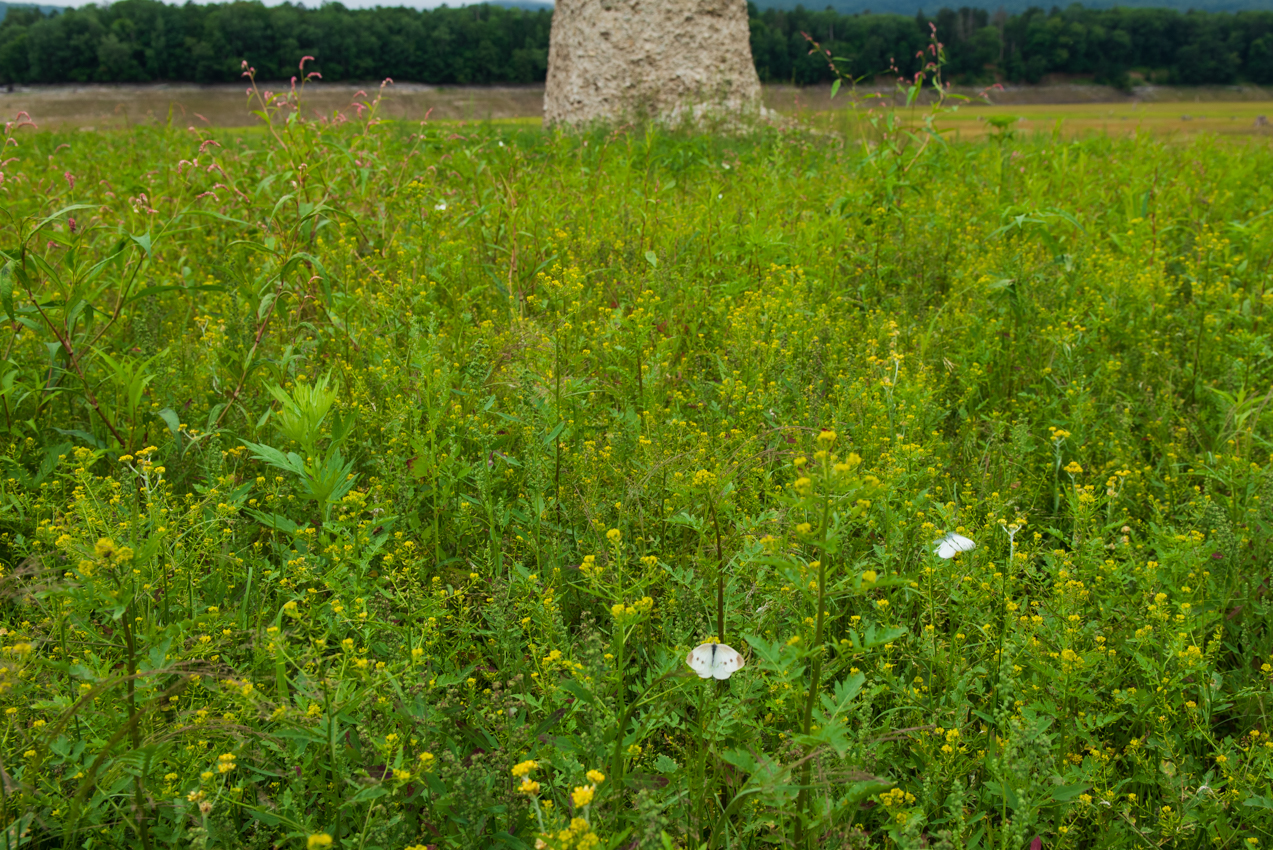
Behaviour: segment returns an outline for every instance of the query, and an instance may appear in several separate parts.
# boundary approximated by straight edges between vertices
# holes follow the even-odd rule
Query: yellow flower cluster
[[[536,850],[594,850],[601,844],[600,839],[592,829],[588,821],[582,817],[575,817],[570,821],[570,826],[555,833],[545,833],[538,838],[535,844]]]
[[[98,560],[104,563],[126,564],[133,560],[134,552],[130,547],[118,547],[112,538],[101,538],[95,543],[94,552]]]
[[[630,619],[648,614],[653,610],[654,602],[650,596],[645,596],[631,604],[617,603],[611,607],[611,614],[617,620]]]
[[[889,808],[898,807],[915,803],[916,799],[912,793],[906,792],[899,788],[894,788],[879,795],[878,799],[880,803]],[[956,737],[959,734],[955,731]]]

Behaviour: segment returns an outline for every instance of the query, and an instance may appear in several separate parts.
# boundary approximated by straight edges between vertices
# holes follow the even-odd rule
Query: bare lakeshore
[[[1254,86],[1183,88],[1143,86],[1128,94],[1112,88],[1077,82],[1055,82],[1045,85],[1010,87],[990,93],[990,106],[977,99],[975,89],[959,93],[970,98],[960,112],[942,120],[957,135],[982,135],[987,117],[1003,113],[1020,119],[1020,129],[1049,130],[1060,120],[1069,130],[1130,131],[1142,129],[1193,134],[1200,132],[1268,136],[1273,109],[1273,89]],[[257,123],[242,84],[160,84],[27,86],[0,93],[0,111],[7,121],[23,110],[42,128],[93,130],[160,124],[243,127]],[[542,118],[544,85],[470,87],[436,86],[408,83],[387,86],[380,114],[392,119],[465,121],[518,120],[533,121]],[[854,101],[843,93],[832,101],[829,87],[800,88],[788,85],[769,85],[764,88],[766,106],[785,116],[848,109]],[[306,110],[315,116],[354,115],[353,103],[376,97],[379,84],[320,84],[310,84],[305,93]],[[261,84],[261,91],[283,90],[289,83]]]

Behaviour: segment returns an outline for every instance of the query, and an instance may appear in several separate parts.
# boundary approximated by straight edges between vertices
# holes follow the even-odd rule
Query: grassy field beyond
[[[1013,127],[1017,133],[1052,133],[1057,130],[1067,137],[1095,133],[1114,135],[1148,134],[1171,139],[1191,138],[1206,135],[1231,136],[1252,136],[1273,141],[1273,102],[1213,102],[1190,102],[1109,104],[1033,104],[974,107],[944,116],[937,125],[960,140],[977,139],[996,132],[991,119],[1018,119]]]
[[[1033,86],[1014,86],[990,93],[991,106],[977,97],[978,88],[956,90],[971,99],[963,111],[950,114],[943,123],[967,140],[985,134],[981,123],[988,116],[1020,116],[1022,129],[1051,131],[1059,118],[1066,133],[1152,131],[1189,136],[1207,133],[1269,137],[1273,128],[1255,123],[1259,115],[1273,120],[1273,90],[1256,87],[1141,87],[1130,93],[1092,84],[1059,83]],[[173,84],[96,84],[31,86],[0,94],[0,106],[11,115],[26,110],[42,129],[123,130],[134,125],[216,128],[260,126],[260,119],[246,108],[244,86],[237,84],[203,85]],[[388,87],[379,115],[403,121],[473,121],[542,120],[544,86],[434,86],[400,82]],[[855,110],[847,91],[831,98],[831,87],[769,84],[762,87],[765,106],[784,118],[843,124]],[[305,111],[314,119],[358,112],[354,104],[379,86],[378,82],[361,83],[309,83]],[[893,94],[891,89],[861,87],[858,94]],[[290,84],[280,80],[270,87],[286,93]]]
[[[639,129],[566,136],[516,124],[470,127],[375,121],[374,103],[321,123],[276,104],[264,130],[139,129],[92,135],[8,128],[0,226],[0,642],[0,823],[7,847],[678,848],[842,847],[1251,848],[1273,841],[1269,528],[1273,525],[1273,357],[1264,310],[1273,307],[1273,161],[1266,139],[1114,137],[1116,122],[1253,123],[1237,106],[1115,109],[1080,140],[1040,133],[1065,107],[961,111],[939,123],[976,136],[980,115],[1028,115],[1029,123],[990,141],[928,142],[882,122],[865,138],[792,127],[698,136]],[[746,666],[721,681],[699,679],[685,655],[706,641],[739,650]]]

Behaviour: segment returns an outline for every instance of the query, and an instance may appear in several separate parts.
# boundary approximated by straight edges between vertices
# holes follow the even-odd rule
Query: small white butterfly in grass
[[[934,551],[940,558],[945,559],[953,558],[958,553],[972,550],[976,545],[974,541],[957,533],[951,532],[937,542],[937,547]]]
[[[744,656],[725,644],[704,643],[692,650],[686,658],[687,664],[702,678],[728,679],[734,673],[745,665]]]

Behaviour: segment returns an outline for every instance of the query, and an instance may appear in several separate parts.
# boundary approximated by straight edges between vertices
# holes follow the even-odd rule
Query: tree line
[[[854,76],[869,76],[889,67],[892,59],[901,73],[914,74],[923,60],[915,56],[927,46],[931,22],[948,55],[947,75],[973,84],[997,79],[1035,84],[1050,74],[1089,75],[1097,82],[1127,87],[1137,75],[1145,81],[1181,85],[1251,83],[1273,84],[1273,11],[1210,13],[1141,8],[1088,9],[1076,4],[1064,8],[1031,8],[1017,15],[970,8],[943,8],[930,18],[921,11],[912,18],[895,15],[842,15],[832,12],[766,10],[752,14],[751,31],[752,51],[762,80],[810,84],[833,79],[824,56],[809,53],[807,35],[844,60],[840,68]]]
[[[10,7],[0,26],[0,84],[41,83],[184,81],[204,83],[236,81],[246,58],[264,79],[287,79],[308,54],[326,81],[393,79],[437,84],[533,83],[546,79],[551,11],[481,5],[420,11],[406,8],[348,9],[336,2],[312,10],[299,5],[265,6],[259,2],[170,5],[154,0],[122,0],[111,4],[47,13],[37,8]],[[846,14],[829,11],[760,9],[749,2],[751,45],[760,80],[808,85],[834,79],[824,54],[810,53],[810,37],[842,59],[841,70],[863,78],[895,68],[906,75],[919,70],[932,23],[947,52],[949,76],[965,82],[1038,82],[1049,74],[1089,75],[1097,81],[1127,87],[1136,75],[1153,82],[1180,84],[1273,83],[1273,12],[1204,13],[1142,8],[1031,8],[1019,14],[943,8],[934,15]]]
[[[243,2],[171,5],[155,0],[123,0],[106,6],[89,6],[52,15],[11,6],[0,27],[0,83],[137,82],[153,81],[226,82],[240,79],[242,59],[251,62],[261,79],[286,79],[295,74],[302,56],[316,57],[305,69],[319,71],[325,81],[384,79],[445,84],[531,83],[545,80],[551,12],[487,5],[419,11],[407,8],[348,9],[336,2],[314,9],[288,4],[267,7],[259,2]]]

